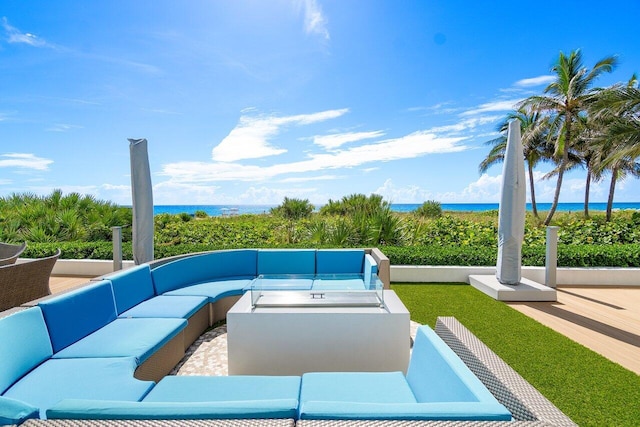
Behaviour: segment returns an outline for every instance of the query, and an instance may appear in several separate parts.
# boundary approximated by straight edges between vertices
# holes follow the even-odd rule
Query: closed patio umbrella
[[[148,156],[147,143],[147,139],[127,139],[130,143],[131,182],[132,194],[133,218],[132,230],[133,248],[133,257],[136,265],[152,261],[154,258],[154,246],[153,195]]]
[[[500,204],[499,209],[498,242],[498,251],[496,277],[500,283],[508,285],[518,285],[521,280],[521,252],[524,235],[525,210],[526,196],[524,159],[520,131],[520,122],[512,119],[508,127],[508,135],[503,167]]]

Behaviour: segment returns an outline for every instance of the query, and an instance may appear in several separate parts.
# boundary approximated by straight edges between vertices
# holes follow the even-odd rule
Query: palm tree
[[[640,93],[637,77],[634,73],[626,85],[617,84],[593,94],[590,100],[590,111],[600,127],[600,131],[593,139],[600,149],[599,156],[598,171],[601,173],[608,169],[612,173],[609,189],[606,216],[608,222],[611,218],[611,214],[616,182],[628,176],[640,177],[640,163],[635,161],[640,155]]]
[[[533,170],[538,163],[550,159],[553,153],[552,147],[547,143],[549,130],[548,121],[548,117],[544,117],[538,112],[526,106],[522,106],[517,110],[508,114],[506,118],[498,124],[497,129],[502,134],[497,138],[486,142],[487,145],[493,145],[487,157],[479,164],[479,173],[485,173],[492,166],[503,161],[506,148],[508,124],[510,120],[519,120],[521,128],[523,152],[527,166],[529,178],[529,184],[533,215],[538,218],[537,206],[535,196],[535,190]]]
[[[581,51],[579,49],[571,52],[568,56],[560,52],[558,60],[551,70],[555,73],[555,80],[546,87],[544,91],[545,95],[529,97],[522,104],[532,106],[536,111],[551,112],[554,116],[553,127],[560,130],[555,141],[555,150],[557,154],[562,154],[559,166],[556,188],[551,208],[544,222],[545,226],[549,224],[557,208],[564,174],[569,160],[569,149],[575,138],[573,132],[573,126],[579,116],[585,109],[586,98],[590,95],[590,88],[597,77],[606,72],[611,72],[617,63],[617,58],[612,56],[607,57],[597,62],[591,70],[583,66]]]

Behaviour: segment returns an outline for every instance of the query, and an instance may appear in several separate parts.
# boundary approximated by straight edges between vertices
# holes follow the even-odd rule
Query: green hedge
[[[497,257],[497,247],[469,246],[429,246],[397,247],[385,246],[380,249],[388,256],[392,265],[451,265],[474,266],[495,266]],[[640,244],[627,244],[623,245],[558,245],[558,267],[640,267]],[[545,246],[540,246],[523,247],[522,264],[529,266],[545,266]]]
[[[380,248],[390,259],[391,265],[450,265],[473,266],[492,266],[496,264],[497,248],[488,246],[418,246],[408,247],[384,246]],[[640,267],[640,244],[627,244],[623,245],[558,245],[558,267]],[[62,251],[61,259],[98,259],[109,260],[113,258],[111,242],[60,242],[58,243],[29,243],[24,256],[33,258],[52,255],[59,247]],[[192,243],[194,244],[155,245],[155,258],[158,259],[181,254],[221,249],[232,249],[241,247],[216,245],[209,243]],[[522,263],[528,266],[545,266],[545,246],[525,246],[523,250]],[[131,243],[124,242],[123,247],[123,259],[133,259]],[[264,245],[261,247],[307,247],[309,246],[291,245]]]

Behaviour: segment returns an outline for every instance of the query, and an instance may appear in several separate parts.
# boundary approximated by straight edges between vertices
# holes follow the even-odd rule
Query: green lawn
[[[468,285],[434,284],[393,284],[392,288],[410,311],[412,320],[434,327],[437,316],[454,316],[504,360],[580,426],[640,426],[640,376],[603,357],[500,302],[494,300]]]

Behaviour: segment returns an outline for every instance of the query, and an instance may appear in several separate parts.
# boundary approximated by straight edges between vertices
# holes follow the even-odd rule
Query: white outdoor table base
[[[384,296],[386,308],[374,307],[259,307],[252,309],[250,292],[246,293],[227,313],[227,330],[229,375],[300,375],[306,372],[321,372],[359,371],[364,372],[397,371],[407,372],[410,343],[410,323],[409,312],[393,291],[385,290]]]

